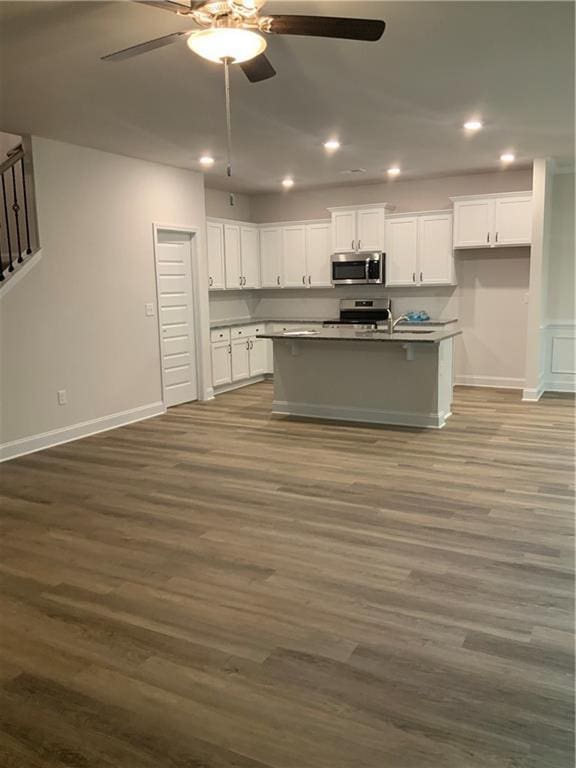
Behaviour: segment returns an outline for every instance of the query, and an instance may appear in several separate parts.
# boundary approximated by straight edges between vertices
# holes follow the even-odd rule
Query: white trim
[[[404,217],[424,216],[433,215],[448,215],[453,216],[453,208],[445,208],[443,209],[426,210],[418,211],[414,211],[402,212],[390,214],[385,218],[389,219],[400,219]]]
[[[287,220],[275,222],[267,222],[259,223],[207,216],[207,222],[212,223],[234,225],[249,227],[255,228],[259,230],[263,228],[300,225],[321,224],[331,224],[331,218],[321,218],[306,220]],[[248,289],[239,289],[243,291]],[[226,289],[229,290],[236,290],[234,289]]]
[[[544,392],[555,392],[576,393],[576,381],[573,376],[571,380],[561,381],[546,381],[544,387]]]
[[[0,299],[6,296],[9,291],[27,274],[36,266],[42,257],[42,249],[40,249],[33,254],[27,257],[22,265],[16,268],[14,272],[10,273],[5,270],[5,279],[0,286]]]
[[[465,201],[502,198],[509,198],[521,196],[525,196],[532,197],[532,190],[521,190],[523,191],[480,194],[476,194],[459,196],[449,197],[450,201],[454,202]]]
[[[513,389],[523,389],[524,385],[524,379],[516,378],[499,377],[489,376],[481,376],[460,374],[455,376],[454,382],[455,386],[464,386],[483,387]]]
[[[522,401],[529,402],[535,402],[539,401],[544,391],[544,385],[541,381],[537,388],[533,388],[523,389],[522,397]]]
[[[272,412],[276,414],[296,416],[306,418],[315,418],[331,420],[383,424],[424,428],[432,428],[439,429],[444,426],[451,413],[426,413],[391,411],[350,407],[344,407],[274,400],[272,406]]]
[[[0,461],[4,461],[59,445],[65,443],[129,424],[157,416],[165,413],[166,409],[162,402],[156,402],[147,405],[82,422],[66,427],[0,444]]]
[[[384,203],[372,203],[348,205],[332,207],[326,208],[330,213],[356,210],[354,211],[370,209],[383,209],[392,211],[395,210],[396,206],[388,203],[382,202]]]
[[[543,375],[543,391],[568,392],[576,392],[576,372],[568,369],[555,368],[555,359],[554,354],[556,341],[569,341],[576,347],[576,322],[572,320],[554,320],[548,322],[542,327],[543,341],[544,370]]]
[[[207,277],[204,281],[200,281],[199,248],[199,241],[200,227],[195,225],[176,225],[153,223],[153,239],[154,265],[156,289],[156,307],[159,353],[159,371],[163,403],[166,402],[162,348],[162,335],[157,251],[159,232],[178,232],[190,235],[190,271],[192,283],[194,335],[195,339],[196,384],[198,400],[212,399],[208,393],[209,387],[206,383],[207,379],[203,364],[202,355],[203,345],[209,343],[209,329],[208,333],[208,340],[204,341],[201,334],[200,301],[200,285],[208,285]]]
[[[272,374],[260,374],[260,375],[235,382],[218,386],[213,390],[213,395],[217,396],[224,393],[229,392],[272,378]]]

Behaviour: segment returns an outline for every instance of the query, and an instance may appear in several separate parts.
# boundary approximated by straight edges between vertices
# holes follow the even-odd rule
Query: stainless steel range
[[[388,298],[380,298],[376,299],[344,299],[340,301],[340,306],[339,319],[335,321],[324,321],[323,326],[333,328],[354,326],[355,328],[367,330],[376,328],[378,323],[383,324],[387,322],[392,310],[391,305],[391,300]]]

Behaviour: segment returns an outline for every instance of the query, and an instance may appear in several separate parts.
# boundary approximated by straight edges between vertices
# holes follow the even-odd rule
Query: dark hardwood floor
[[[175,407],[167,415],[3,464],[0,491],[2,518],[0,626],[0,763],[3,768],[523,768],[573,768],[573,667],[574,400],[548,394],[537,404],[521,403],[516,392],[458,388],[453,417],[442,432],[273,419],[269,415],[272,385],[265,383],[220,396],[214,402]]]

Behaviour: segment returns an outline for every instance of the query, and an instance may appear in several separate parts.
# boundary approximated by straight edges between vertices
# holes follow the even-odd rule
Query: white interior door
[[[386,222],[386,286],[392,286],[414,285],[417,281],[417,257],[418,223],[417,217],[407,217],[403,218],[391,219]]]
[[[453,280],[452,214],[422,215],[418,220],[418,255],[419,280],[421,284],[450,284]]]
[[[284,287],[291,288],[302,288],[307,286],[306,253],[306,229],[304,225],[296,225],[292,226],[285,226],[282,231],[283,239],[283,269]]]
[[[159,241],[156,248],[159,318],[161,337],[162,373],[165,405],[168,407],[198,399],[197,384],[194,314],[191,267],[192,244],[191,240],[172,242],[167,241],[171,233],[159,234]]]
[[[306,226],[306,234],[307,238],[306,249],[306,261],[308,277],[308,284],[312,287],[331,287],[330,236],[330,223],[323,223],[321,224],[311,224]]]
[[[248,288],[256,288],[260,287],[260,265],[259,242],[259,236],[258,229],[254,227],[246,227],[242,226],[240,235],[241,239],[241,258],[243,282],[243,287]]]
[[[506,197],[495,200],[494,222],[495,236],[495,245],[519,245],[531,243],[532,218],[532,204],[531,197]]]

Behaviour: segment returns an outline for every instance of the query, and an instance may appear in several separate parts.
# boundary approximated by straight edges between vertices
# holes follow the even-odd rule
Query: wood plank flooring
[[[516,392],[457,388],[454,416],[442,432],[288,420],[270,417],[271,384],[263,383],[221,396],[211,403],[180,406],[157,418],[3,464],[0,494],[2,524],[0,618],[0,765],[4,768],[555,768],[573,768],[573,627],[574,399],[550,394],[537,404],[521,403]]]

